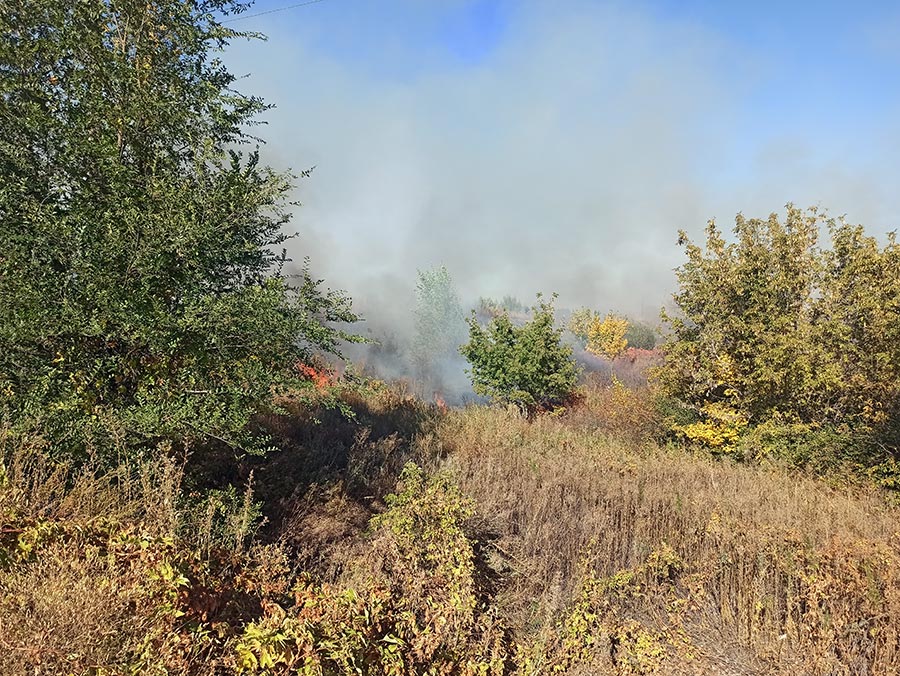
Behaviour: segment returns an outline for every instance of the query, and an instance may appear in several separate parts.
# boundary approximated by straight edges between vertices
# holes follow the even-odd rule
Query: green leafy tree
[[[890,446],[897,448],[900,437],[898,418],[900,403],[900,249],[892,232],[885,247],[880,247],[876,239],[865,234],[862,226],[838,222],[831,226],[832,247],[822,255],[827,282],[818,293],[815,307],[816,343],[827,357],[833,379],[839,379],[839,386],[832,388],[824,405],[829,415],[838,419],[860,416],[886,431],[891,430]]]
[[[573,361],[571,348],[561,343],[562,329],[555,327],[552,303],[540,302],[532,311],[532,318],[522,326],[514,325],[506,312],[495,317],[485,326],[481,326],[474,313],[469,319],[469,341],[459,350],[470,363],[470,374],[475,392],[501,402],[515,404],[528,413],[562,404],[573,392],[578,378],[578,369]]]
[[[260,166],[257,153],[242,154],[237,148],[254,139],[244,131],[266,107],[260,99],[235,92],[230,74],[217,56],[232,38],[245,37],[220,21],[247,6],[234,0],[7,0],[0,15],[0,410],[7,424],[52,438],[60,450],[101,449],[114,437],[126,446],[151,444],[160,439],[219,439],[238,448],[256,443],[245,431],[252,413],[268,403],[277,387],[292,383],[292,367],[318,350],[334,351],[343,335],[329,323],[354,320],[347,298],[324,290],[304,272],[291,279],[282,274],[287,198],[294,177]]]
[[[629,320],[628,327],[625,333],[624,337],[627,342],[628,347],[646,350],[651,350],[655,348],[657,340],[657,334],[655,329],[651,326],[642,322]]]
[[[458,348],[465,341],[465,324],[463,311],[450,274],[446,267],[442,266],[430,270],[419,271],[416,290],[415,327],[416,331],[413,348],[414,361],[421,377],[428,379],[434,376],[441,363],[456,356]]]
[[[844,429],[879,440],[868,447],[875,454],[896,454],[900,383],[900,250],[892,235],[883,248],[860,227],[830,218],[813,208],[804,212],[789,204],[783,221],[773,214],[766,220],[737,217],[732,242],[727,242],[713,221],[707,227],[705,249],[693,244],[681,233],[688,260],[678,271],[677,315],[665,317],[671,331],[664,347],[665,363],[657,374],[664,390],[700,413],[712,435],[715,420],[741,420],[740,428],[773,422],[817,428]],[[831,249],[823,249],[818,242],[822,229],[830,233]]]
[[[595,320],[599,320],[599,314],[595,311],[587,307],[583,307],[576,310],[572,311],[567,326],[568,330],[578,339],[584,348],[587,344],[591,327],[594,324]]]

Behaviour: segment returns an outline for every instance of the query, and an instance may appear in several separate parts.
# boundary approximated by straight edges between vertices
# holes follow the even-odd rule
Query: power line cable
[[[219,23],[229,23],[262,16],[274,13],[324,2],[326,0],[306,0],[308,1],[298,3],[291,5],[273,9],[245,16],[240,16],[222,21]]]

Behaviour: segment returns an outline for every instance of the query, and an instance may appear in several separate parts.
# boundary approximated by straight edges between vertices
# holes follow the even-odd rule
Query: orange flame
[[[317,389],[324,389],[330,385],[332,380],[331,376],[328,372],[316,368],[310,365],[298,361],[295,366],[302,376],[311,381]]]
[[[437,407],[437,408],[443,412],[448,410],[448,407],[445,401],[439,392],[434,392],[433,399],[434,397],[434,403]]]

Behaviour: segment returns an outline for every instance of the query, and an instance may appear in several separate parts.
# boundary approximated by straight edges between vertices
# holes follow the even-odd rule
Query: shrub
[[[505,295],[500,301],[489,297],[481,297],[478,302],[477,313],[491,317],[498,315],[504,311],[513,314],[521,314],[526,313],[530,310],[516,297],[511,295]]]
[[[599,355],[615,359],[626,347],[642,350],[652,350],[656,345],[656,330],[648,324],[609,314],[601,320],[600,314],[590,308],[584,307],[572,312],[567,327],[572,334],[581,342],[582,346]],[[592,331],[595,338],[591,341]],[[595,346],[591,350],[591,343]]]
[[[387,497],[389,510],[371,520],[372,550],[354,566],[356,577],[353,586],[319,585],[304,576],[294,590],[294,606],[286,612],[278,608],[259,621],[248,624],[234,646],[238,672],[247,674],[342,673],[395,674],[504,674],[507,659],[506,636],[501,624],[480,608],[474,549],[465,528],[474,508],[445,474],[427,478],[419,468],[409,464],[401,474],[398,493]]]
[[[570,415],[573,425],[585,424],[604,430],[624,439],[632,439],[636,441],[645,441],[662,437],[666,432],[663,417],[658,410],[655,396],[651,389],[645,386],[629,387],[613,374],[611,384],[603,384],[597,374],[588,374],[580,390],[582,398],[580,404]]]
[[[47,456],[44,448],[11,444],[0,427],[0,645],[0,674],[191,674],[226,673],[212,667],[224,653],[229,621],[242,623],[274,599],[282,601],[289,589],[286,561],[281,546],[250,544],[257,523],[252,495],[182,493],[182,469],[162,453],[152,461],[122,465],[106,472],[89,464],[62,463]]]
[[[579,372],[571,357],[572,349],[560,343],[562,330],[554,327],[553,306],[549,303],[540,302],[533,310],[532,318],[522,326],[515,326],[506,313],[497,316],[485,327],[480,325],[474,313],[469,319],[470,339],[460,350],[470,364],[470,373],[475,392],[501,402],[515,404],[527,413],[560,405],[573,394]]]
[[[512,313],[522,313],[527,311],[528,309],[517,297],[510,295],[505,295],[500,303],[501,308]]]
[[[653,350],[657,342],[657,332],[653,327],[645,323],[637,321],[629,320],[628,326],[624,336],[628,347],[640,350]]]
[[[645,593],[647,588],[660,583],[668,592],[670,583],[675,581],[684,565],[672,548],[663,543],[660,549],[653,551],[643,565],[618,571],[611,576],[603,577],[592,570],[585,574],[580,592],[558,627],[550,648],[544,658],[552,664],[554,673],[567,673],[575,668],[588,666],[598,669],[612,669],[615,674],[657,674],[664,663],[679,647],[672,632],[657,631],[627,616],[628,606]]]
[[[682,425],[677,425],[673,428],[682,434],[688,439],[701,444],[716,451],[728,451],[734,448],[742,432],[747,425],[747,420],[741,413],[720,402],[710,402],[703,405],[700,410],[701,419]]]
[[[0,579],[0,637],[5,647],[0,663],[4,673],[92,674],[100,664],[104,673],[163,673],[164,667],[177,669],[184,656],[180,649],[176,628],[181,611],[177,600],[188,583],[171,541],[165,541],[137,532],[109,532],[96,528],[67,528],[56,523],[56,532],[30,551],[30,561],[21,561]],[[32,527],[51,526],[47,522]]]

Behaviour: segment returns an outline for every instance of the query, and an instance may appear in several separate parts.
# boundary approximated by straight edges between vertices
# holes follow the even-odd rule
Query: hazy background
[[[276,105],[257,132],[268,140],[263,159],[279,167],[318,168],[297,190],[303,205],[292,224],[302,235],[291,247],[295,259],[310,256],[314,270],[332,286],[346,289],[369,319],[409,324],[416,270],[443,264],[450,268],[464,302],[510,293],[528,302],[536,291],[561,293],[560,306],[589,305],[653,319],[673,290],[673,268],[683,260],[675,235],[680,227],[697,236],[711,216],[728,227],[737,211],[761,217],[791,201],[801,205],[819,204],[881,234],[896,227],[900,173],[900,11],[882,3],[774,3],[629,2],[461,0],[327,0],[236,22],[231,27],[266,32],[269,42],[234,43],[225,58],[234,73],[250,75],[237,86]],[[293,3],[287,0],[258,1],[248,15]]]

